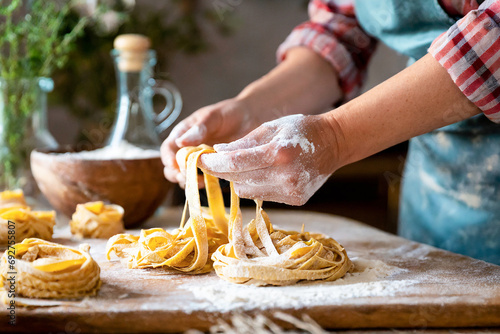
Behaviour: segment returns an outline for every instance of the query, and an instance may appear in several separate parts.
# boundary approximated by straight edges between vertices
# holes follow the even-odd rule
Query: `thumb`
[[[203,124],[198,124],[191,127],[181,136],[175,140],[176,145],[180,147],[191,146],[199,145],[205,141],[207,134],[207,127]]]
[[[210,142],[211,136],[220,131],[223,123],[223,118],[219,109],[210,106],[201,109],[194,114],[196,114],[195,121],[192,125],[183,135],[176,139],[175,143],[180,147],[190,146],[194,146]]]

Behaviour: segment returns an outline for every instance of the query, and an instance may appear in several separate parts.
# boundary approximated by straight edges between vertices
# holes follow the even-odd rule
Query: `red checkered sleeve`
[[[447,31],[438,37],[429,48],[430,52],[448,72],[455,83],[469,100],[479,107],[489,119],[500,124],[500,0],[486,0],[479,8],[470,11]]]
[[[309,12],[310,20],[296,27],[278,49],[277,54],[278,61],[284,60],[289,49],[299,46],[305,46],[318,53],[332,65],[338,74],[345,101],[354,98],[359,92],[366,75],[367,64],[376,46],[376,41],[365,33],[357,22],[354,9],[354,0],[312,0],[309,4]]]

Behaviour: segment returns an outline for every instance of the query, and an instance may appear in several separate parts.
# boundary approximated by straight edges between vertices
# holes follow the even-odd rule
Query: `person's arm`
[[[169,181],[178,183],[183,186],[185,179],[179,168],[175,156],[179,148],[187,146],[195,146],[203,143],[209,145],[239,139],[263,123],[267,121],[306,110],[310,114],[322,112],[341,98],[342,94],[335,72],[330,64],[313,51],[304,47],[295,47],[287,52],[287,58],[269,73],[246,87],[238,96],[200,109],[185,119],[175,127],[162,145],[161,150],[162,160],[165,166],[164,173]]]
[[[288,50],[286,59],[266,75],[246,86],[236,98],[248,105],[253,115],[258,115],[256,127],[266,121],[288,115],[303,112],[310,114],[315,114],[326,111],[342,98],[342,92],[337,74],[329,62],[308,47],[299,46]]]
[[[342,107],[320,116],[283,119],[281,122],[267,123],[239,141],[214,147],[220,153],[203,156],[199,165],[215,175],[235,182],[235,187],[242,197],[256,198],[293,204],[303,204],[321,185],[331,173],[341,166],[363,158],[402,141],[437,128],[463,120],[482,112],[492,121],[500,124],[500,22],[498,18],[500,11],[500,0],[485,0],[477,10],[471,10],[461,19],[433,42],[428,55],[400,73]]]
[[[303,205],[334,171],[347,164],[359,160],[405,140],[432,130],[467,118],[481,112],[458,88],[445,70],[431,55],[427,55],[411,66],[361,96],[338,108],[318,116],[303,116],[289,117],[264,124],[240,140],[231,143],[213,146],[218,153],[203,155],[200,160],[200,166],[210,174],[234,182],[238,196],[297,205]]]
[[[435,40],[428,51],[446,70],[457,86],[468,99],[481,109],[484,114],[493,122],[500,123],[500,22],[498,18],[500,14],[500,0],[486,0],[476,9],[462,12],[466,15]]]
[[[168,180],[182,184],[185,180],[174,157],[180,147],[225,142],[240,138],[264,122],[287,115],[298,113],[315,114],[326,110],[340,100],[346,101],[353,97],[359,90],[365,76],[367,63],[375,47],[375,41],[363,32],[355,18],[353,0],[311,0],[309,8],[310,20],[298,26],[280,46],[277,55],[280,64],[268,74],[249,85],[236,97],[199,109],[176,126],[162,145],[162,159],[165,165],[165,175]]]
[[[453,82],[447,72],[432,56],[428,54],[411,66],[342,107],[327,113],[323,116],[335,132],[339,147],[339,157],[342,166],[362,159],[403,141],[439,128],[468,118],[482,111],[468,99]]]
[[[343,140],[351,147],[344,149],[346,162],[356,161],[392,144],[427,132],[436,128],[460,121],[480,112],[494,122],[500,123],[500,22],[498,18],[500,11],[500,0],[485,0],[478,8],[466,6],[456,10],[462,10],[465,16],[433,42],[429,50],[429,54],[413,66],[367,93],[363,98],[348,104],[334,115],[330,115],[336,128],[340,128],[346,136]],[[353,141],[349,137],[370,139],[367,144],[360,147],[353,147]],[[370,122],[379,123],[379,128],[372,128]],[[406,83],[398,87],[403,91],[398,91],[397,82]],[[403,128],[407,131],[395,131],[396,128]],[[362,113],[370,111],[366,118]],[[385,131],[389,135],[379,136]],[[407,109],[403,111],[399,105]]]

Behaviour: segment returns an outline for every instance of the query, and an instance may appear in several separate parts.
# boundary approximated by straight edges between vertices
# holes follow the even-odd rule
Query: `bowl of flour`
[[[164,178],[163,169],[159,150],[141,148],[130,144],[125,141],[117,145],[86,151],[74,151],[70,150],[56,151],[40,151],[36,150],[31,153],[31,166],[34,177],[41,191],[55,209],[69,217],[74,213],[77,204],[85,203],[91,201],[101,201],[121,205],[124,209],[124,223],[126,227],[136,226],[145,221],[152,215],[163,201],[168,191],[173,185]]]

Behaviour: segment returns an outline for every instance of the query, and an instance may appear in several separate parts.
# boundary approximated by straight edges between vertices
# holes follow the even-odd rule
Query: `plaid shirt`
[[[446,69],[456,84],[468,99],[478,106],[490,120],[500,124],[500,0],[486,0],[479,6],[477,0],[439,0],[442,6],[450,16],[461,16],[460,20],[433,42],[429,50],[430,54]],[[338,74],[345,100],[351,99],[358,94],[366,75],[367,64],[376,46],[376,41],[365,33],[356,20],[354,4],[354,0],[311,0],[309,6],[310,21],[304,23],[295,28],[278,50],[277,55],[279,61],[284,60],[287,50],[293,47],[305,46],[313,50],[330,62]]]

